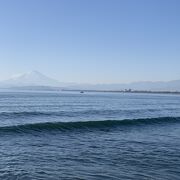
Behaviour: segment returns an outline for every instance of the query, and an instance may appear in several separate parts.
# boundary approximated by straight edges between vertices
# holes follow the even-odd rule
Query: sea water
[[[140,180],[180,180],[180,95],[150,94],[118,93],[87,93],[81,94],[77,92],[71,92],[67,93],[63,92],[0,92],[0,179],[18,180],[45,179],[51,180],[64,179],[113,180],[119,179]]]

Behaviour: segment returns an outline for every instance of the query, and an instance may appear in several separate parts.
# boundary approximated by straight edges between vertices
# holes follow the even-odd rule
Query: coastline
[[[68,92],[85,92],[83,93],[88,92],[95,92],[99,93],[97,92],[102,93],[102,92],[105,93],[134,93],[141,94],[139,93],[152,94],[169,94],[176,95],[180,95],[180,91],[156,91],[140,90],[118,90],[120,91],[116,90],[90,90],[76,89],[78,90],[74,89],[70,90],[66,89],[62,89],[61,91]]]

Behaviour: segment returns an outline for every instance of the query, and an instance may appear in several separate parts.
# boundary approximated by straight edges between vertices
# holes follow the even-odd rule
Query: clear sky
[[[180,0],[0,0],[0,79],[5,79],[16,73],[22,73],[33,70],[37,70],[47,75],[64,82],[113,83],[153,80],[151,81],[180,79]]]

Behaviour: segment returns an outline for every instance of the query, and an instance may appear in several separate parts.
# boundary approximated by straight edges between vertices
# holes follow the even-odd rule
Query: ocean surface
[[[5,180],[57,180],[87,180],[150,180],[180,180],[180,95],[151,94],[111,93],[87,93],[81,94],[77,92],[9,92],[0,92],[0,179]]]

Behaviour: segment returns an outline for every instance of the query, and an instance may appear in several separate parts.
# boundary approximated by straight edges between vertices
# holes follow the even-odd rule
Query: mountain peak
[[[31,71],[26,73],[16,74],[14,75],[10,78],[7,80],[12,79],[16,79],[20,77],[31,76],[40,76],[38,75],[43,76],[41,75],[45,76],[43,74],[39,72],[34,70],[35,71]]]
[[[23,76],[35,78],[41,78],[39,77],[44,78],[45,78],[45,77],[49,79],[50,78],[45,75],[39,72],[39,71],[34,70],[23,74],[21,75]]]
[[[11,86],[58,86],[61,84],[56,80],[46,76],[39,72],[35,70],[29,72],[28,73],[20,74],[12,76],[13,77],[5,81],[3,81],[3,85],[4,84]]]
[[[26,74],[41,74],[39,71],[35,70],[31,71]]]
[[[43,76],[41,75],[46,76],[44,75],[40,72],[36,70],[32,70],[34,71],[31,71],[24,74],[31,75],[40,75]]]

